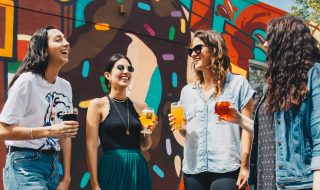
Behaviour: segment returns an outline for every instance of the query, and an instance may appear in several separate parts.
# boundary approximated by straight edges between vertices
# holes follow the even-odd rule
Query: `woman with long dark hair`
[[[258,105],[254,121],[242,115],[231,107],[232,117],[220,118],[237,124],[249,131],[254,131],[254,136],[251,156],[249,184],[253,184],[259,189],[320,189],[320,88],[320,55],[319,44],[310,32],[310,30],[303,20],[294,16],[287,16],[271,20],[268,25],[266,42],[268,42],[267,57],[267,61],[268,67],[266,75],[267,85],[264,90],[264,95]]]
[[[78,122],[74,121],[66,121],[62,122],[62,113],[72,108],[72,91],[69,82],[59,77],[58,74],[62,66],[68,63],[68,57],[70,49],[69,44],[62,33],[54,27],[51,26],[46,28],[42,28],[36,31],[30,40],[27,53],[18,71],[13,78],[9,86],[8,98],[0,115],[0,139],[5,141],[7,148],[6,164],[3,171],[4,187],[6,190],[19,189],[23,190],[32,189],[68,189],[71,180],[70,171],[71,149],[71,141],[69,137],[76,135],[78,128]],[[63,170],[63,179],[59,184],[59,151],[62,150]]]
[[[121,54],[113,54],[108,60],[105,66],[104,73],[108,90],[107,96],[91,100],[88,108],[86,126],[87,154],[88,166],[91,177],[91,189],[96,190],[151,190],[151,177],[149,172],[147,163],[140,151],[148,150],[151,147],[152,141],[150,134],[141,135],[142,126],[139,120],[139,116],[144,108],[148,108],[146,104],[131,100],[127,95],[126,91],[130,83],[134,69],[129,58]],[[98,165],[98,150],[100,143],[102,148],[103,152]],[[157,124],[157,120],[148,128],[152,131]]]
[[[244,114],[250,117],[253,107],[253,97],[254,92],[245,78],[239,75],[232,74],[229,70],[230,62],[226,45],[221,35],[214,31],[208,31],[200,30],[195,33],[188,51],[189,56],[193,59],[194,82],[187,85],[182,89],[179,103],[182,105],[185,111],[186,126],[186,130],[180,133],[185,134],[184,154],[182,171],[186,190],[204,190],[211,189],[228,190],[241,189],[246,186],[246,179],[248,175],[248,162],[251,144],[251,135],[244,130],[241,135],[239,128],[233,124],[219,122],[218,117],[214,112],[214,108],[217,102],[222,100],[228,101]],[[170,125],[174,125],[176,119],[173,115],[169,114]]]

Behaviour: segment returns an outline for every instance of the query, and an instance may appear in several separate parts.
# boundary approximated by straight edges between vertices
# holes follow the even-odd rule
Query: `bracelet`
[[[33,135],[33,128],[30,128],[30,135],[32,140],[34,140]]]

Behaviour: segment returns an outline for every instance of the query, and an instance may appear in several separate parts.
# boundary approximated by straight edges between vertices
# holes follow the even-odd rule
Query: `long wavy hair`
[[[307,94],[307,90],[308,70],[313,66],[315,62],[320,60],[320,52],[317,40],[311,35],[310,30],[303,20],[295,16],[291,15],[274,19],[269,22],[267,30],[267,37],[268,47],[266,60],[268,67],[266,74],[266,78],[268,86],[266,101],[266,112],[285,111],[292,107],[299,107]]]
[[[223,89],[226,78],[226,74],[230,66],[230,59],[228,55],[228,50],[226,46],[225,42],[221,35],[217,32],[212,30],[200,30],[195,32],[194,37],[194,38],[198,38],[203,41],[205,45],[207,45],[210,50],[211,54],[211,61],[210,68],[212,72],[213,76],[212,81],[216,84],[215,89],[213,96],[216,97],[220,94],[221,94],[222,89]],[[200,83],[204,82],[204,79],[202,71],[193,69],[195,70],[195,76],[196,80],[200,81]],[[194,69],[194,65],[193,63],[193,67]]]
[[[28,46],[27,52],[19,68],[9,85],[9,89],[19,77],[22,74],[26,72],[30,72],[41,75],[43,78],[48,65],[48,55],[47,51],[48,47],[48,30],[52,29],[56,29],[56,27],[54,26],[48,26],[45,28],[41,28],[36,31],[31,38],[29,43]]]
[[[104,68],[104,72],[112,73],[111,72],[116,62],[120,60],[121,59],[126,59],[132,67],[132,64],[129,58],[126,56],[120,53],[116,53],[112,55],[107,61]],[[105,83],[107,87],[107,95],[110,94],[111,89],[111,85],[109,80],[105,78]]]

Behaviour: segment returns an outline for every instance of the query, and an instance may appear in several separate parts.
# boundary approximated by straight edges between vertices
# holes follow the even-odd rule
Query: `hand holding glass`
[[[154,113],[154,110],[151,108],[145,108],[147,109],[143,109],[141,114],[139,118],[142,125],[144,129],[141,132],[141,133],[146,134],[150,134],[152,133],[150,129],[149,130],[149,126],[155,125],[154,124],[155,120],[156,122],[156,117]]]
[[[227,118],[230,112],[230,108],[229,108],[231,105],[232,104],[228,101],[217,101],[215,105],[215,113],[219,115],[221,117],[225,117]],[[227,124],[223,121],[219,121],[218,123],[223,124]]]
[[[63,113],[62,118],[63,121],[77,121],[78,119],[78,110],[77,108],[73,108],[67,111],[68,112]],[[72,136],[72,138],[75,138],[75,136]]]
[[[183,106],[178,104],[178,102],[173,102],[171,105],[171,113],[175,118],[175,123],[173,124],[173,128],[176,130],[182,130],[184,126],[184,110]]]

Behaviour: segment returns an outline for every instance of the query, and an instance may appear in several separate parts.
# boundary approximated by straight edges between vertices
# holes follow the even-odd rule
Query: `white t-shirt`
[[[49,126],[62,122],[62,113],[72,108],[72,90],[69,82],[59,77],[57,77],[54,84],[49,83],[39,75],[27,72],[21,75],[15,82],[13,86],[9,89],[8,98],[4,106],[0,116],[0,122],[2,122],[11,125],[15,124],[24,127],[30,128],[34,127]],[[36,149],[49,149],[53,147],[58,151],[60,150],[60,146],[56,138],[49,137],[45,138],[30,140],[5,140],[6,145]]]

